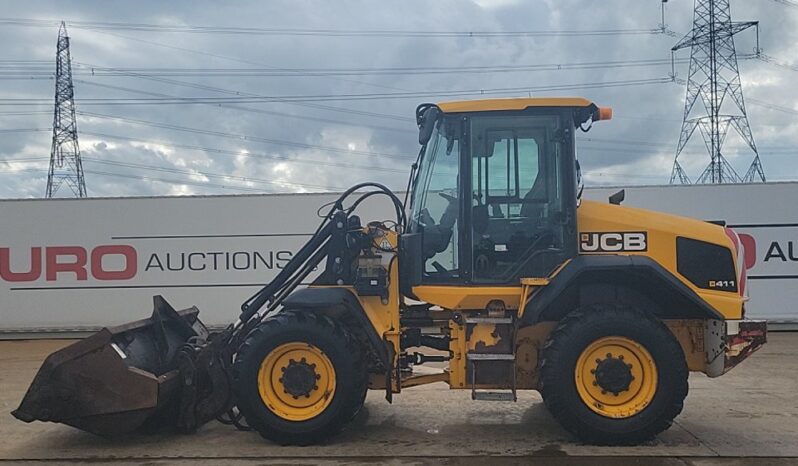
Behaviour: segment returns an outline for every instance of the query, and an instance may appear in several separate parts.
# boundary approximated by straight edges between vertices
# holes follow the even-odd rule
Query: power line
[[[798,110],[793,109],[782,106],[761,100],[753,98],[746,98],[746,102],[772,110],[792,114],[798,114]],[[678,84],[684,84],[687,82],[678,78],[673,81]]]
[[[243,134],[238,134],[176,125],[165,123],[161,123],[138,119],[115,116],[82,111],[77,113],[84,116],[123,121],[134,124],[177,131],[201,134],[232,139],[239,141],[256,142],[307,149],[319,150],[323,152],[360,156],[389,158],[394,160],[399,159],[415,160],[415,157],[407,155],[385,153],[370,151],[365,151],[346,148],[303,143]],[[152,142],[159,144],[165,144],[160,142]],[[86,134],[98,134],[86,132]]]
[[[283,162],[300,163],[341,168],[354,168],[372,171],[379,171],[393,173],[406,173],[408,171],[374,166],[363,166],[352,164],[303,159],[295,159],[288,157],[275,155],[237,151],[174,143],[148,140],[140,138],[85,131],[81,131],[82,134],[103,138],[136,142],[143,144],[155,145],[172,148],[191,150],[208,153],[222,155],[228,155],[238,157],[246,157],[278,160]],[[405,157],[401,157],[410,160],[412,158]]]
[[[401,30],[356,30],[310,29],[248,28],[232,27],[200,27],[196,26],[178,27],[151,25],[128,25],[117,23],[105,25],[86,25],[70,22],[75,28],[104,30],[102,29],[155,32],[206,34],[249,35],[284,36],[356,37],[385,38],[439,38],[446,37],[469,38],[522,37],[579,37],[657,35],[662,34],[661,29],[622,29],[576,30],[544,30],[512,31],[423,31]]]
[[[798,72],[798,65],[794,65],[783,61],[775,57],[762,53],[757,58],[761,61],[775,66],[789,70]],[[752,98],[748,98],[747,101],[758,106],[790,114],[798,114],[796,110],[779,105]],[[782,2],[778,0],[774,0],[781,4]],[[798,6],[797,2],[794,6]]]
[[[124,72],[123,75],[186,87],[207,90],[239,96],[259,97],[259,95],[239,90],[234,90],[165,78],[152,76],[140,73]],[[413,118],[374,112],[343,108],[310,103],[290,102],[284,102],[293,105],[342,113],[404,121],[415,122]],[[157,46],[210,56],[238,62],[263,66],[259,63],[211,53],[149,41],[144,41],[114,34],[106,33],[107,34],[131,40],[135,40]],[[315,117],[301,117],[290,114],[238,106],[234,107],[228,106],[237,110],[242,110],[250,112],[292,117],[334,123],[341,123],[332,120]],[[76,80],[78,82],[103,87],[110,87],[132,92],[147,93],[143,91],[127,88],[110,86],[88,81]],[[377,129],[398,131],[402,132],[405,130],[372,126],[371,127]],[[338,78],[331,78],[341,81],[354,82],[360,84],[369,84],[358,81]],[[80,64],[76,66],[93,67],[98,65],[84,64]],[[168,95],[148,93],[154,95],[166,96]],[[388,87],[386,86],[374,86],[378,87]]]
[[[48,161],[50,157],[30,157],[28,158],[12,159],[8,159],[0,158],[0,163],[7,163],[5,164],[14,163],[29,163],[33,162],[36,163]]]
[[[576,139],[581,143],[583,142],[592,143],[597,143],[614,144],[638,146],[663,147],[672,147],[671,143],[661,142],[640,141],[632,140],[608,139],[589,137],[580,137]]]
[[[269,65],[262,63],[214,53],[203,50],[198,50],[150,40],[146,40],[123,35],[107,31],[93,31],[97,33],[132,41],[169,49],[184,52],[226,60],[241,63],[252,65],[269,67]],[[334,77],[329,78],[324,78],[342,82],[353,83],[370,87],[394,90],[405,90],[400,88],[356,80],[346,78]]]
[[[416,122],[414,118],[368,111],[303,102],[292,102],[276,100],[277,103],[286,103],[299,106],[355,115],[381,118],[398,121]],[[262,97],[268,97],[261,94],[223,88],[176,80],[137,74],[131,74],[130,77],[138,78],[187,87],[211,91],[235,96]],[[232,105],[216,105],[214,106],[264,114],[268,114],[327,122],[337,122],[341,124],[340,120],[332,120],[285,113]],[[75,80],[81,83],[142,94],[157,95],[168,97],[177,97],[164,94],[156,94],[135,89],[98,83],[82,80]],[[384,127],[370,126],[374,128],[387,129]]]
[[[260,66],[269,66],[262,63],[209,52],[148,40],[108,32],[95,31],[103,34],[164,48],[206,56],[246,64]],[[403,121],[416,122],[413,118],[387,114],[322,105],[317,103],[299,102],[281,102],[286,104],[336,112],[349,113],[359,115]],[[229,93],[233,95],[245,95],[256,96],[257,94],[248,93],[238,90],[233,90],[218,88],[182,81],[170,80],[164,81],[165,78],[148,77],[137,73],[136,77],[190,87],[211,89],[217,92]],[[329,79],[345,82],[351,82],[368,86],[394,89],[398,88],[337,77],[329,77]],[[266,113],[270,112],[244,107],[235,107],[249,112]],[[268,69],[281,70],[277,67],[269,67]],[[740,58],[749,58],[749,56],[743,56]],[[617,118],[624,118],[622,115]]]
[[[328,29],[278,28],[181,25],[171,25],[138,23],[85,21],[67,21],[72,28],[103,30],[107,29],[117,31],[121,30],[136,31],[203,34],[256,35],[283,36],[359,37],[395,37],[399,38],[418,37],[422,38],[441,37],[465,37],[469,38],[492,37],[571,37],[637,35],[658,35],[664,33],[658,28],[574,30],[534,30],[512,31],[479,30],[469,31],[455,31],[449,30],[431,31],[426,30]],[[17,26],[44,27],[52,26],[57,21],[23,18],[0,18],[0,24]]]
[[[260,189],[238,186],[223,185],[204,182],[197,182],[182,180],[169,179],[140,175],[134,175],[111,172],[91,170],[85,172],[94,175],[107,176],[131,179],[143,181],[152,181],[176,185],[184,185],[201,187],[206,188],[213,188],[248,192],[261,193],[264,191]]]
[[[194,128],[190,128],[141,120],[101,114],[90,112],[76,112],[81,115],[98,118],[117,120],[154,127],[220,136],[240,140],[257,140],[261,138],[245,135],[210,131]],[[349,168],[374,169],[381,171],[391,171],[397,173],[404,173],[403,170],[388,170],[380,168],[355,165],[302,160],[264,154],[245,154],[249,157],[262,157],[296,163],[307,163]],[[667,146],[667,143],[656,143],[648,141],[612,140],[597,138],[580,138],[580,142],[591,144],[601,144],[645,146]],[[754,99],[749,99],[752,103],[785,112],[798,114],[797,111]],[[212,149],[193,146],[180,145],[179,147],[221,153],[221,149]],[[317,149],[350,152],[348,149],[332,148],[321,146],[313,146]],[[390,154],[367,153],[368,155],[385,156],[393,158],[405,158],[405,156]],[[582,144],[579,149],[586,150],[610,150],[605,148],[592,148],[588,145]],[[43,131],[49,131],[49,129],[18,129],[4,130],[8,132],[34,130]],[[265,140],[265,142],[292,145],[296,144],[286,141]],[[121,136],[94,133],[102,137],[119,138]],[[152,144],[169,145],[162,141],[143,141]],[[242,156],[239,152],[229,151],[227,155]],[[46,112],[7,112],[11,113],[48,113]],[[610,149],[614,152],[619,152],[621,149]],[[131,140],[142,141],[136,138],[127,138]],[[629,151],[636,153],[640,151]]]
[[[16,133],[37,132],[48,132],[52,130],[52,128],[17,128],[13,129],[0,129],[0,133]]]
[[[353,151],[348,149],[306,144],[258,137],[249,135],[229,133],[181,126],[138,119],[81,111],[78,115],[87,117],[114,120],[157,128],[216,136],[242,141],[251,141],[313,149],[331,152],[380,157],[387,157],[391,159],[411,159],[412,157],[396,154],[388,154],[365,151]],[[152,144],[203,151],[225,155],[265,158],[295,163],[305,163],[345,168],[352,168],[383,171],[403,174],[405,170],[386,169],[380,167],[335,163],[313,160],[299,159],[283,156],[264,154],[243,153],[196,146],[174,144],[162,141],[147,141],[138,138],[87,132],[87,134],[114,139],[123,139]],[[657,147],[667,147],[671,145],[664,142],[641,141],[637,140],[619,140],[590,137],[579,137],[580,150],[600,150],[618,152],[625,150],[629,152],[639,153],[639,151],[601,147],[605,145],[622,145]],[[797,111],[749,98],[753,103],[786,112],[798,114]],[[38,130],[48,131],[50,129],[43,128]],[[596,144],[600,147],[590,147]]]
[[[772,56],[762,53],[757,58],[761,61],[771,64],[775,66],[794,71],[798,71],[798,66],[787,63],[776,58]]]
[[[798,2],[797,2],[790,0],[771,0],[771,1],[787,6],[798,8]]]
[[[0,112],[0,117],[5,116],[21,116],[36,115],[47,114],[49,115],[53,113],[49,111],[12,111],[8,112]]]
[[[763,107],[768,109],[790,114],[798,115],[798,110],[793,109],[767,102],[757,99],[752,98],[748,98],[747,101],[755,105]]]
[[[160,128],[225,137],[240,140],[253,141],[311,149],[355,155],[383,156],[395,159],[408,157],[391,154],[382,154],[371,152],[337,148],[278,140],[246,135],[226,133],[179,126],[121,117],[116,117],[88,112],[82,112],[83,115],[100,118],[107,118]],[[288,162],[309,163],[316,165],[366,169],[374,171],[384,171],[399,172],[398,170],[394,170],[370,166],[360,166],[349,164],[336,164],[327,162],[306,160],[295,160],[288,157],[270,156],[266,154],[242,154],[238,152],[228,151],[223,155],[233,155],[237,157],[243,155],[274,159]],[[175,147],[179,147],[221,154],[226,151],[218,149],[212,149],[195,146],[170,144],[149,141],[149,143]],[[87,134],[119,139],[123,137],[99,133],[93,133],[87,132]],[[131,140],[137,140],[134,138],[123,138]]]
[[[364,123],[339,120],[280,112],[236,105],[224,104],[220,105],[212,104],[207,104],[217,107],[255,113],[312,121],[334,124],[344,126],[358,126],[382,131],[401,132],[416,132],[400,128],[389,127]],[[177,96],[160,93],[156,93],[128,87],[112,85],[77,79],[75,82],[103,88],[118,90],[144,95],[156,96],[172,98]],[[414,122],[415,120],[409,117],[403,117],[386,114],[379,114],[372,112],[362,112],[354,110],[339,108],[335,108],[336,111],[354,114],[366,114],[366,116],[386,118],[401,121]],[[246,95],[247,93],[216,88],[209,88],[213,91],[236,95]],[[250,94],[254,97],[258,94]]]
[[[77,111],[77,115],[89,117],[120,121],[157,128],[208,135],[250,142],[264,142],[270,144],[282,145],[321,150],[325,152],[342,153],[349,155],[363,155],[373,157],[386,157],[394,160],[399,159],[411,160],[415,157],[404,155],[352,150],[345,148],[338,148],[327,146],[313,145],[240,134],[222,132],[181,126],[91,112]],[[405,170],[387,169],[381,167],[350,164],[331,163],[322,161],[297,159],[289,157],[265,154],[242,153],[234,151],[228,151],[229,155],[266,158],[289,162],[314,164],[345,168],[352,168],[400,173],[405,173]],[[601,145],[623,145],[657,147],[669,147],[670,144],[647,141],[619,140],[596,138],[578,138],[581,149],[621,151],[626,149],[607,149]],[[148,141],[133,137],[112,135],[87,131],[82,133],[99,137],[107,137],[113,139],[123,139],[156,145],[214,152],[215,153],[224,152],[224,149],[215,149],[196,146],[182,145],[161,141]],[[0,130],[2,132],[51,131],[49,127],[35,129],[12,129]],[[599,144],[598,148],[588,146],[591,144]]]
[[[377,100],[468,96],[481,95],[521,94],[565,90],[607,88],[615,88],[654,84],[662,84],[672,82],[671,77],[662,77],[615,81],[579,83],[529,87],[495,88],[454,90],[422,91],[387,93],[298,95],[250,97],[179,97],[161,98],[157,97],[149,98],[88,98],[80,100],[81,105],[162,105],[240,103],[299,102]],[[45,99],[27,98],[0,98],[0,105],[6,106],[13,105],[17,106],[40,105]]]
[[[165,183],[175,185],[183,185],[249,192],[260,193],[265,193],[262,189],[244,186],[215,184],[210,182],[183,180],[185,179],[168,179],[146,175],[114,172],[94,170],[87,169],[85,172],[92,175],[116,177],[144,181],[152,181]],[[654,175],[605,172],[600,172],[586,171],[584,176],[593,177],[601,177],[622,178],[626,180],[638,178],[639,179],[653,179],[661,177]],[[0,173],[19,173],[23,172],[32,173],[44,173],[43,169],[31,169],[22,169],[6,170],[0,169]],[[321,188],[328,192],[332,192],[341,191],[341,188],[331,187],[327,186]],[[151,171],[158,171],[159,167],[143,166],[139,168]],[[290,182],[282,183],[291,185],[296,183]],[[218,176],[224,178],[230,178],[225,175]],[[194,175],[198,175],[201,173],[190,173]],[[112,162],[111,165],[117,165]]]
[[[415,75],[509,73],[593,69],[606,69],[660,66],[670,66],[674,63],[687,63],[690,59],[645,59],[614,61],[512,65],[427,67],[321,68],[236,68],[228,67],[206,68],[152,67],[109,67],[86,64],[75,64],[83,67],[72,75],[99,77],[110,76],[130,76],[134,74],[141,74],[148,77],[162,76],[177,77],[317,77],[344,76]],[[17,76],[25,78],[47,76],[52,76],[50,69],[38,68],[0,68],[0,76],[11,77]]]

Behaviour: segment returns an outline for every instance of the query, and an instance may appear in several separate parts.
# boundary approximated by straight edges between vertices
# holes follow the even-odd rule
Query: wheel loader
[[[369,389],[383,391],[387,401],[411,387],[432,383],[468,391],[474,401],[515,403],[519,390],[538,390],[554,418],[580,441],[593,444],[637,444],[667,429],[684,406],[690,371],[720,377],[766,342],[766,322],[743,319],[747,297],[744,247],[736,233],[720,221],[701,221],[622,206],[623,191],[602,202],[583,200],[574,134],[613,114],[583,98],[510,98],[423,104],[416,111],[421,151],[412,167],[405,201],[381,184],[369,182],[354,185],[329,206],[318,229],[272,281],[242,304],[239,319],[225,328],[209,332],[193,308],[177,311],[158,295],[150,318],[103,330],[47,357],[14,415],[20,420],[61,422],[103,436],[169,429],[190,433],[215,418],[282,444],[314,444],[334,435],[358,414]],[[364,222],[355,212],[364,201],[379,195],[390,207],[383,218]]]

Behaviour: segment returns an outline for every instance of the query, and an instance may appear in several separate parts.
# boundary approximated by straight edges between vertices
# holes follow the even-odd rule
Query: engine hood
[[[641,209],[584,200],[577,211],[579,254],[613,254],[646,255],[657,262],[712,305],[728,318],[741,318],[745,275],[740,257],[739,244],[733,240],[735,234],[725,227],[695,219]]]

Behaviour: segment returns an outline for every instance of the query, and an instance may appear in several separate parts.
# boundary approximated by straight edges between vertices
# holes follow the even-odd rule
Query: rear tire
[[[250,426],[265,438],[280,444],[307,445],[317,443],[337,433],[361,408],[367,376],[362,351],[356,341],[345,328],[327,316],[308,312],[286,310],[266,320],[248,335],[238,352],[233,368],[234,386],[237,406]]]
[[[540,390],[547,408],[564,428],[586,443],[604,445],[624,445],[635,444],[649,440],[670,427],[675,417],[681,412],[688,389],[688,370],[681,346],[667,327],[658,319],[632,307],[621,305],[592,305],[570,313],[561,321],[544,346],[540,372]]]

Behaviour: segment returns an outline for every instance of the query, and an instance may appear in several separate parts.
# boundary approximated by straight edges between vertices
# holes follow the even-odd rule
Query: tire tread
[[[269,335],[279,332],[281,327],[297,325],[308,328],[314,327],[318,330],[330,336],[336,341],[343,342],[344,351],[354,358],[354,394],[347,391],[343,406],[339,414],[323,427],[314,431],[299,434],[284,431],[261,420],[259,416],[240,408],[248,425],[258,432],[266,439],[285,445],[308,445],[318,443],[336,434],[355,416],[362,406],[363,399],[360,395],[361,390],[366,391],[368,383],[368,375],[365,369],[365,354],[357,341],[344,326],[328,316],[313,312],[288,309],[265,320],[249,334],[238,350],[232,370],[233,382],[238,404],[240,400],[243,385],[247,383],[245,379],[246,362]]]
[[[539,389],[547,408],[563,427],[585,443],[601,445],[625,445],[636,444],[651,440],[658,434],[668,429],[682,410],[688,390],[688,370],[682,348],[662,321],[638,309],[622,304],[596,304],[571,311],[560,321],[543,346],[540,367],[540,378]],[[560,389],[558,380],[561,370],[573,371],[572,367],[564,368],[560,366],[560,359],[577,332],[585,331],[584,327],[606,319],[626,321],[638,327],[643,326],[654,332],[666,332],[671,338],[664,338],[666,355],[676,369],[672,376],[674,389],[661,414],[653,421],[640,430],[621,436],[597,430],[587,425],[572,411],[566,391]]]

